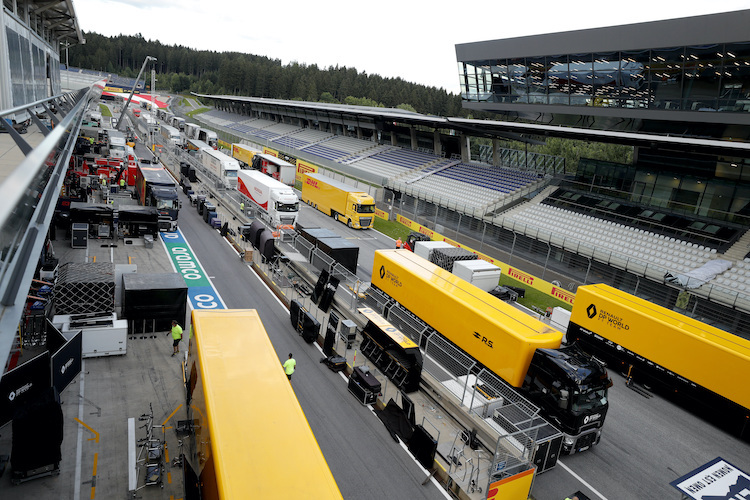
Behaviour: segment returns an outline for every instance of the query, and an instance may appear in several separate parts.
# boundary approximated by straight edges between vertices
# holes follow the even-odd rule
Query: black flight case
[[[361,404],[365,405],[374,404],[381,389],[381,384],[366,366],[359,366],[354,368],[349,380],[348,387],[349,392],[353,394]]]

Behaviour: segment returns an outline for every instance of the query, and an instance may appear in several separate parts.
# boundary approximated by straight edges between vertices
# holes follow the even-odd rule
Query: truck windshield
[[[285,204],[286,203],[277,202],[276,205],[276,210],[279,212],[298,212],[299,210],[299,203]]]
[[[170,199],[157,199],[156,208],[162,210],[172,210],[178,208],[178,200]]]
[[[592,409],[605,405],[607,402],[607,389],[600,389],[598,390],[592,390],[573,397],[571,404],[571,409],[574,411],[580,411]]]
[[[357,213],[374,213],[375,211],[375,205],[358,205],[357,208]]]

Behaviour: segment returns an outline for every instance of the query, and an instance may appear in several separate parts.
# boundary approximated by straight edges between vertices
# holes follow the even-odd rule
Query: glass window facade
[[[478,102],[547,104],[578,106],[679,110],[713,112],[750,112],[750,42],[670,47],[630,51],[600,52],[521,58],[458,62],[463,100]]]
[[[671,164],[668,157],[645,158],[642,164],[633,166],[581,158],[575,179],[580,187],[594,185],[609,197],[620,198],[650,209],[661,208],[683,214],[745,224],[750,213],[750,185],[746,181],[750,176],[750,163],[739,160],[721,160],[702,169],[683,167],[680,163]]]

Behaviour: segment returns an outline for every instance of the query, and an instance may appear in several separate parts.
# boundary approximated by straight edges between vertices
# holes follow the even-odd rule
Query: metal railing
[[[613,250],[606,250],[592,244],[584,242],[578,238],[562,235],[558,232],[514,220],[504,222],[504,229],[516,234],[535,240],[549,243],[553,247],[581,256],[588,260],[589,264],[581,284],[585,284],[601,281],[589,279],[592,261],[600,262],[612,268],[625,271],[635,276],[643,277],[663,284],[666,274],[674,270],[647,260],[636,258],[626,253]],[[750,295],[718,284],[707,284],[699,288],[690,290],[691,294],[703,297],[750,313]],[[514,239],[510,250],[511,260],[516,248],[518,239]]]
[[[0,211],[0,357],[9,352],[25,303],[25,298],[39,259],[85,110],[90,101],[100,95],[101,89],[91,88],[64,94],[0,112],[3,126],[26,156],[0,185],[0,196],[4,209]],[[26,112],[45,137],[37,147],[31,148],[6,120],[6,116],[16,116]],[[36,115],[43,108],[53,125],[52,129],[43,124]],[[53,108],[62,118],[55,115]]]
[[[490,482],[531,467],[538,441],[543,437],[545,441],[562,434],[541,417],[538,408],[492,372],[477,365],[476,361],[377,288],[368,288],[365,304],[383,315],[388,321],[420,346],[424,359],[423,372],[429,373],[444,388],[444,392],[469,413],[485,422],[487,431],[496,437],[493,456],[489,461],[485,472]]]

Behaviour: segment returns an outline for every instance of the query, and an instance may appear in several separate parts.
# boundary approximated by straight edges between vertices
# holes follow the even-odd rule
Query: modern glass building
[[[544,122],[607,129],[666,132],[717,138],[748,139],[750,116],[750,10],[635,24],[456,45],[459,74],[465,107]],[[668,124],[674,121],[682,122],[677,128]],[[692,124],[686,131],[685,122]]]
[[[5,110],[24,105],[59,94],[61,90],[60,73],[60,52],[71,46],[85,42],[76,17],[72,1],[54,0],[41,5],[27,0],[4,0],[3,7],[0,11],[0,109]],[[25,111],[5,117],[16,124],[28,119],[28,113]]]

